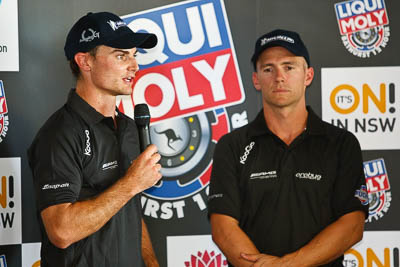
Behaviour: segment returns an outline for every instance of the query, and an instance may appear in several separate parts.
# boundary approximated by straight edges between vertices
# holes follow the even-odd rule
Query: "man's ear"
[[[76,55],[75,53],[74,59],[77,64],[81,70],[83,72],[87,72],[91,70],[90,61],[89,63],[90,58],[90,54],[86,52],[87,53],[79,52]]]
[[[261,90],[261,86],[260,86],[257,74],[257,72],[253,72],[252,77],[253,84],[256,90],[259,91]]]
[[[309,67],[306,71],[305,84],[306,87],[310,85],[314,77],[314,71],[313,67]]]

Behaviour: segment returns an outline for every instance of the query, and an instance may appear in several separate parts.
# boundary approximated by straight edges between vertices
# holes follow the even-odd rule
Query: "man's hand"
[[[158,162],[161,158],[160,154],[157,153],[157,148],[153,143],[147,147],[131,165],[128,169],[126,173],[124,178],[129,180],[129,182],[132,186],[131,187],[135,194],[139,193],[153,186],[162,178],[162,174],[160,172],[161,166]]]
[[[278,266],[276,267],[290,266],[283,259],[283,258],[278,257],[265,254],[249,254],[241,253],[241,258],[242,258],[249,261],[253,263],[252,267],[260,267],[262,266],[267,267],[271,267]]]

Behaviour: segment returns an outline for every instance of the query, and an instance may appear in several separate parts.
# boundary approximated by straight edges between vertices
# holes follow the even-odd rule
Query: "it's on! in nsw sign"
[[[136,32],[150,32],[156,34],[158,39],[157,47],[139,51],[137,58],[140,68],[134,84],[132,96],[118,98],[117,105],[126,115],[133,117],[134,104],[147,103],[152,117],[150,131],[152,143],[156,144],[162,157],[161,161],[163,178],[161,183],[146,191],[142,197],[143,215],[158,219],[184,218],[187,207],[193,206],[201,210],[206,210],[206,200],[212,162],[212,154],[216,143],[222,135],[237,127],[247,124],[247,112],[229,114],[226,107],[243,103],[245,97],[223,0],[207,0],[203,1],[185,1],[170,5],[123,16],[128,26]]]

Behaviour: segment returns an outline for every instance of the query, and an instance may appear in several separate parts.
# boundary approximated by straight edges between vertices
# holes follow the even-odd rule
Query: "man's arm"
[[[41,216],[48,236],[51,242],[56,246],[60,248],[65,248],[97,231],[129,201],[132,197],[155,184],[162,176],[160,172],[161,165],[157,163],[160,159],[156,146],[151,145],[134,161],[127,171],[125,175],[109,188],[99,195],[91,199],[72,203],[67,203],[50,206],[41,212]]]
[[[278,260],[270,261],[268,255],[264,256],[265,254],[252,255],[244,254],[241,256],[245,259],[255,262],[254,266],[262,266],[264,263],[267,266],[317,266],[328,263],[342,255],[347,250],[362,239],[364,228],[365,213],[361,211],[355,211],[344,215],[328,226],[312,239],[307,245],[292,253],[286,255]]]
[[[240,253],[259,254],[258,250],[253,243],[249,238],[242,230],[239,226],[237,220],[232,217],[222,214],[212,213],[210,216],[211,229],[213,241],[215,242],[227,258],[231,264],[237,267],[241,267],[250,266],[253,264],[251,261],[246,260],[240,256]]]
[[[142,256],[146,266],[149,267],[159,267],[159,264],[155,255],[152,245],[149,233],[148,232],[147,227],[143,219],[142,220]]]

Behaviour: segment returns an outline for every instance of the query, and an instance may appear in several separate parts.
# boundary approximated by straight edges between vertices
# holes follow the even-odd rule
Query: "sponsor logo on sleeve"
[[[42,190],[46,190],[51,189],[55,190],[61,188],[67,188],[71,185],[68,183],[64,183],[62,184],[45,184],[42,188]]]

